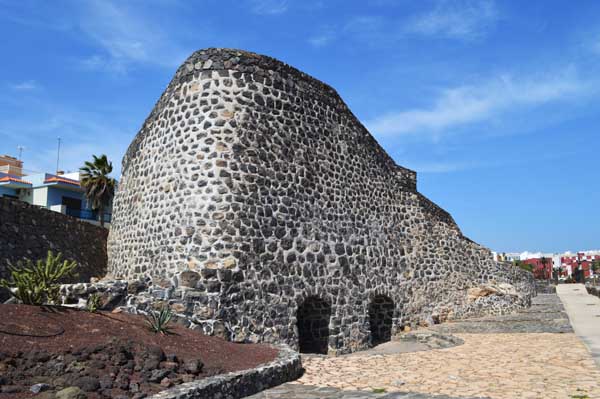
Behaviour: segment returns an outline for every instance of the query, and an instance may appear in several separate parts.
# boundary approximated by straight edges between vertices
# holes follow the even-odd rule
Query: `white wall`
[[[48,203],[48,188],[46,187],[40,187],[38,188],[33,189],[32,188],[33,192],[32,204],[35,205],[46,207]]]

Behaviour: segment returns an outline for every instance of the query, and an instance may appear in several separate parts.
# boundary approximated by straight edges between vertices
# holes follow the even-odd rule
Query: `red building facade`
[[[528,264],[533,266],[533,273],[535,278],[540,279],[551,279],[552,277],[553,264],[553,260],[550,256],[545,258],[532,258],[522,261],[523,263]]]
[[[581,266],[581,270],[583,270],[584,276],[587,278],[592,275],[592,263],[595,261],[600,261],[600,255],[587,255],[584,253],[578,253],[577,255],[569,256],[565,256],[561,257],[561,267],[563,275],[571,275],[575,274],[580,264]]]

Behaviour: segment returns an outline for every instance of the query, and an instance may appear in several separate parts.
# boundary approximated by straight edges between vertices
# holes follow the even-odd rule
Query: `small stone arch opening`
[[[299,345],[299,351],[302,353],[308,353],[327,354],[328,350],[329,330],[329,326],[331,315],[331,306],[327,301],[315,296],[306,299],[298,309],[297,314],[297,322]]]
[[[377,345],[391,340],[393,319],[395,306],[393,300],[387,296],[383,295],[374,296],[369,305],[369,320],[371,335],[371,341],[372,345]]]

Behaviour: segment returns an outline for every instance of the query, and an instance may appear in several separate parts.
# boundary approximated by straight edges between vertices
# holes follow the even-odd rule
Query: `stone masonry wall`
[[[17,261],[27,258],[34,260],[47,257],[47,251],[51,249],[54,253],[63,252],[63,259],[71,259],[78,262],[77,277],[70,281],[89,281],[90,277],[104,276],[106,269],[107,262],[106,241],[108,233],[106,229],[83,222],[69,216],[31,205],[21,201],[8,198],[0,197],[0,278],[6,278],[8,261],[16,266]]]
[[[370,346],[369,305],[375,296],[384,295],[394,302],[393,332],[424,319],[443,319],[467,305],[466,289],[490,281],[513,284],[522,295],[508,301],[521,307],[527,304],[533,291],[530,276],[493,261],[490,251],[464,237],[450,215],[416,191],[416,172],[396,165],[331,87],[275,59],[239,50],[209,49],[195,52],[178,70],[123,158],[123,172],[115,202],[108,246],[110,274],[122,279],[152,278],[159,293],[154,296],[177,306],[176,310],[208,333],[225,330],[229,339],[288,343],[298,348],[297,311],[308,298],[317,297],[331,305],[328,346],[329,353],[349,352]]]

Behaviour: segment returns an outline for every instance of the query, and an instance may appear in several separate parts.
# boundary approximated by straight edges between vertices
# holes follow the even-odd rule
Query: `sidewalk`
[[[559,284],[557,287],[557,293],[561,300],[569,317],[570,321],[577,336],[585,343],[599,367],[600,367],[600,298],[588,294],[583,284]]]

